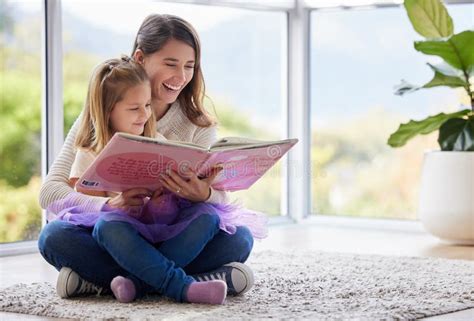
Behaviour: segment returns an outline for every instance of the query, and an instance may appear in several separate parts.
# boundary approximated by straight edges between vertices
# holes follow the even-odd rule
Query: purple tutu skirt
[[[120,209],[114,209],[106,206],[100,211],[87,211],[86,206],[74,205],[77,198],[77,193],[73,192],[64,199],[53,203],[47,209],[49,213],[48,221],[61,220],[81,227],[92,228],[99,219],[110,221],[120,221],[129,223],[146,239],[152,243],[156,243],[168,240],[179,234],[194,220],[202,214],[217,215],[220,219],[220,229],[230,234],[234,234],[238,226],[247,226],[255,239],[261,239],[267,237],[267,219],[264,214],[246,209],[240,205],[234,203],[228,204],[218,204],[202,202],[195,203],[167,192],[161,196],[159,204],[149,202],[144,205],[139,213],[132,215]]]

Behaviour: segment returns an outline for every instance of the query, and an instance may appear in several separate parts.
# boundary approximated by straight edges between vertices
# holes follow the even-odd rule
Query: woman
[[[203,107],[204,83],[200,65],[200,44],[197,34],[189,23],[175,16],[154,14],[146,18],[138,31],[132,53],[134,60],[143,66],[150,80],[152,88],[152,107],[156,116],[158,132],[168,139],[190,142],[208,147],[217,137],[215,124]],[[221,231],[205,242],[196,242],[191,238],[199,233],[201,226],[192,224],[178,241],[164,248],[155,249],[160,245],[147,243],[138,235],[130,233],[126,236],[142,245],[147,249],[121,249],[121,259],[131,263],[139,256],[145,262],[158,262],[165,265],[174,265],[181,268],[197,280],[224,278],[227,284],[229,294],[245,293],[253,284],[253,272],[243,263],[248,257],[253,245],[253,239],[248,228],[241,226],[231,235]],[[45,226],[39,237],[40,252],[46,260],[60,271],[57,284],[57,292],[62,297],[69,297],[108,289],[113,278],[120,275],[126,275],[133,280],[137,297],[157,289],[130,274],[118,264],[116,259],[98,245],[91,234],[91,230],[60,221],[54,221]],[[68,184],[68,177],[76,152],[73,147],[81,115],[70,130],[59,155],[53,164],[40,192],[41,207],[46,208],[52,203],[72,195],[69,201],[91,211],[101,210],[104,206],[132,211],[143,204],[143,196],[151,192],[140,188],[130,190],[111,198],[107,198],[76,194]],[[189,173],[188,180],[181,179],[173,172],[163,180],[164,187],[182,197],[194,202],[226,203],[229,199],[225,192],[214,190],[210,185],[219,172],[215,171],[208,178],[200,179],[193,173]],[[191,250],[184,252],[180,250],[183,244],[190,244]]]

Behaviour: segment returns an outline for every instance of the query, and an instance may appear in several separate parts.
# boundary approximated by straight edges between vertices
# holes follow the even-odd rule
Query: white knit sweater
[[[69,176],[72,164],[75,158],[76,150],[74,143],[80,122],[81,114],[74,123],[65,140],[63,147],[53,163],[47,176],[41,187],[39,199],[41,207],[45,209],[54,202],[63,199],[74,191],[68,184]],[[207,148],[217,140],[217,134],[216,127],[211,127],[205,128],[194,125],[186,116],[180,107],[178,103],[173,103],[166,113],[157,123],[158,132],[167,139],[194,143]],[[86,210],[96,211],[102,208],[108,198],[79,194],[74,201],[77,205],[84,205]],[[211,188],[211,195],[207,202],[218,203],[228,203],[229,199],[227,192],[215,190]]]

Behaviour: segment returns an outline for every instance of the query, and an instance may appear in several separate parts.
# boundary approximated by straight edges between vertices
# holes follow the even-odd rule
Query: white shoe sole
[[[223,266],[230,266],[234,268],[231,275],[233,285],[236,292],[236,295],[240,295],[245,293],[253,287],[254,283],[254,278],[253,271],[249,267],[242,263],[236,262],[232,262]]]
[[[61,269],[57,279],[56,290],[59,297],[63,298],[67,298],[71,297],[69,293],[73,293],[75,289],[77,289],[78,284],[79,280],[77,274],[75,276],[75,272],[71,269],[67,267],[66,267],[61,268]]]

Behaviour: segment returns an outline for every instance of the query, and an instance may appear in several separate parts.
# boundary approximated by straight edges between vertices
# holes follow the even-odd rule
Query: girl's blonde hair
[[[127,56],[123,56],[119,59],[110,59],[98,65],[93,72],[90,81],[82,119],[76,139],[75,144],[76,147],[86,149],[98,153],[101,151],[112,137],[114,133],[109,121],[111,113],[116,103],[120,102],[128,89],[140,84],[150,82],[143,67]],[[155,115],[152,115],[145,124],[142,136],[151,137],[155,137],[156,133]]]
[[[177,16],[165,14],[151,14],[145,18],[137,33],[132,52],[132,57],[138,48],[146,55],[150,55],[161,50],[166,43],[172,39],[184,42],[193,48],[195,52],[194,74],[192,79],[178,96],[177,100],[189,120],[196,125],[202,127],[209,127],[215,125],[216,121],[206,110],[203,103],[205,95],[205,85],[201,67],[201,47],[199,38],[196,31],[189,22]]]

